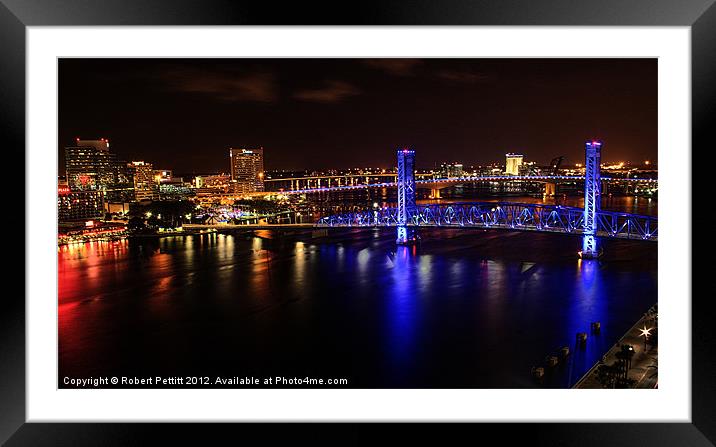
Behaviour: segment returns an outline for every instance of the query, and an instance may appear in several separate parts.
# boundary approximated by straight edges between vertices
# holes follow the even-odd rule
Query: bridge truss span
[[[417,227],[495,228],[522,231],[537,231],[585,235],[585,209],[555,205],[502,202],[473,202],[469,203],[434,204],[418,205],[409,212],[407,225]],[[658,238],[658,222],[656,217],[619,212],[600,210],[595,215],[596,236],[654,241]],[[400,225],[400,217],[396,207],[387,207],[346,213],[323,217],[315,224],[319,227],[395,227]]]

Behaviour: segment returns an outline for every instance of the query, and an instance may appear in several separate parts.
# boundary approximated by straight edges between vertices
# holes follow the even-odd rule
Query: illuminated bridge
[[[417,206],[409,215],[407,225],[417,227],[451,227],[505,229],[580,234],[585,234],[584,209],[551,205],[502,202],[475,202],[470,203],[432,204]],[[597,227],[596,236],[657,241],[657,218],[618,212],[598,211],[596,221]],[[378,209],[344,213],[321,218],[316,225],[320,227],[395,227],[399,225],[398,210],[395,206]]]
[[[418,229],[423,227],[496,228],[577,234],[582,236],[582,249],[579,253],[580,257],[587,259],[599,257],[602,253],[598,237],[609,237],[657,241],[657,219],[653,217],[601,210],[600,205],[604,180],[601,176],[601,155],[602,141],[590,140],[585,143],[585,176],[581,178],[584,182],[584,209],[551,205],[502,202],[416,205],[416,192],[420,183],[438,183],[446,180],[416,180],[415,169],[415,151],[408,148],[397,149],[398,166],[395,185],[398,191],[397,208],[383,208],[326,216],[319,219],[315,226],[334,227],[366,227],[395,226],[397,231],[396,244],[412,244],[419,240]],[[552,181],[575,178],[574,176],[534,176],[524,177],[532,180]],[[514,179],[517,177],[495,177],[501,179]],[[481,176],[480,180],[490,179]]]

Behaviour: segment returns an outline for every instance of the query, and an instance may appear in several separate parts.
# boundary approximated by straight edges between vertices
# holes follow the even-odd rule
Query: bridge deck
[[[436,204],[420,205],[409,211],[408,225],[419,227],[498,228],[520,231],[535,231],[576,234],[584,234],[584,209],[551,205],[502,202],[478,202],[471,203]],[[656,241],[658,237],[658,222],[656,217],[602,210],[596,213],[596,236]],[[394,227],[399,225],[397,208],[385,208],[346,213],[321,218],[316,225],[324,227],[378,227],[383,226]]]
[[[575,181],[584,181],[585,176],[554,175],[508,176],[455,177],[436,179],[416,179],[416,185],[422,188],[443,187],[462,183],[483,182],[523,182],[556,183]],[[396,187],[397,182],[379,182],[375,183],[335,186],[318,186],[293,189],[291,190],[251,193],[255,195],[284,194],[301,194],[325,192],[335,192],[355,190],[370,188],[383,188]],[[602,182],[622,182],[637,183],[641,182],[658,183],[658,179],[644,178],[623,178],[601,177]],[[289,181],[296,181],[318,179],[324,177],[303,177],[305,178],[274,179],[270,182]],[[357,176],[360,177],[371,177],[392,176],[396,174],[379,174],[381,175]],[[324,178],[339,178],[329,176]]]

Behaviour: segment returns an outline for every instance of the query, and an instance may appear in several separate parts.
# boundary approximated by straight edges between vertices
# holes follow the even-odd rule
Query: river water
[[[423,229],[419,247],[396,247],[394,229],[349,229],[314,239],[310,230],[287,233],[272,231],[203,234],[70,245],[58,247],[59,301],[59,386],[64,388],[63,377],[137,376],[261,377],[346,378],[350,388],[515,388],[571,386],[657,299],[656,242],[604,240],[605,256],[598,261],[580,261],[575,255],[581,244],[578,236],[497,230]],[[564,345],[573,352],[559,367],[549,369],[542,384],[530,379],[530,368]],[[575,333],[588,330],[592,321],[601,322],[601,334],[590,334],[585,349],[575,347]],[[656,214],[655,206],[643,205],[640,214]],[[625,202],[611,208],[636,212]]]

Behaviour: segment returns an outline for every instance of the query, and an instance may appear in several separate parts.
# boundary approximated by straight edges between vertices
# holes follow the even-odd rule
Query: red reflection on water
[[[100,272],[106,276],[106,265],[112,265],[115,269],[123,266],[124,257],[127,247],[127,240],[120,241],[95,241],[78,244],[69,244],[58,248],[58,300],[59,304],[86,299],[94,295],[103,293],[106,289],[104,288],[106,277],[100,277]]]
[[[103,300],[108,292],[115,289],[115,278],[118,270],[126,269],[126,260],[127,240],[121,241],[95,241],[78,244],[68,244],[58,248],[58,329],[59,353],[61,362],[70,359],[71,363],[79,368],[91,363],[93,340],[101,335]]]

